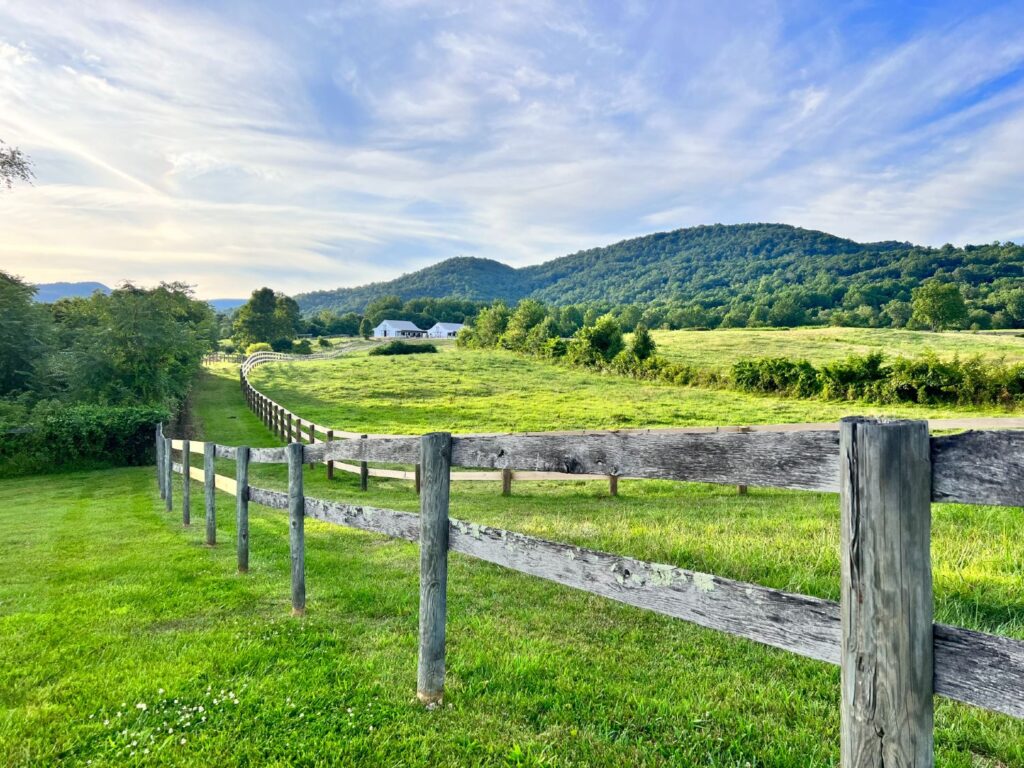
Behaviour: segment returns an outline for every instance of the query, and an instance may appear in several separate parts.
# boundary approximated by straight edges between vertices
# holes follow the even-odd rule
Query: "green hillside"
[[[403,299],[455,297],[472,300],[491,301],[499,298],[511,302],[517,301],[526,294],[519,271],[494,260],[469,257],[456,257],[389,281],[374,283],[359,287],[313,292],[295,297],[304,313],[311,313],[326,309],[342,312],[354,311],[362,312],[368,303],[383,296],[397,295]]]
[[[897,317],[913,288],[932,277],[961,284],[970,310],[985,310],[979,327],[1018,326],[1024,319],[1024,248],[1013,244],[933,248],[895,242],[859,243],[820,232],[779,224],[705,225],[644,236],[558,258],[538,265],[515,269],[488,259],[455,258],[387,282],[297,296],[302,311],[361,311],[371,299],[394,294],[404,300],[426,297],[453,297],[514,302],[527,296],[550,304],[657,305],[674,308],[681,318],[672,327],[702,325],[793,325],[828,322],[831,314],[844,313],[843,325],[900,325],[885,312]]]

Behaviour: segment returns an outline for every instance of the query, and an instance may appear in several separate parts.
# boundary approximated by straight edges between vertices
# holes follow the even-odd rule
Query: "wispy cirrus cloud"
[[[901,239],[930,243],[1024,239],[1024,42],[1005,32],[1024,22],[1024,2],[1001,3],[969,14],[952,2],[918,15],[860,4],[850,9],[802,3],[746,3],[742,13],[713,4],[569,4],[539,0],[511,3],[431,3],[414,0],[266,5],[0,2],[0,137],[29,151],[37,161],[38,184],[0,196],[0,267],[37,279],[188,280],[205,296],[242,294],[264,283],[294,292],[381,279],[453,255],[476,254],[523,265],[647,231],[719,221],[782,221],[866,240]]]

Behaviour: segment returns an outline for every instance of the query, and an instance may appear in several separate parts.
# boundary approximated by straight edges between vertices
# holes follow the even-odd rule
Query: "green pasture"
[[[165,512],[150,467],[0,481],[0,699],[0,764],[12,766],[832,766],[838,762],[839,671],[832,667],[452,554],[449,573],[448,682],[445,706],[430,713],[415,703],[418,547],[314,521],[306,522],[308,615],[290,618],[287,520],[283,514],[252,505],[250,574],[237,575],[234,565],[234,499],[218,493],[218,546],[204,547],[201,486],[192,484],[192,528],[180,526],[181,480],[176,477],[174,512]],[[837,499],[834,495],[752,489],[747,496],[712,485],[623,480],[614,499],[603,482],[515,483],[513,497],[500,497],[498,483],[455,483],[451,516],[836,600],[839,584]],[[506,399],[534,375],[498,354],[489,395],[480,380],[484,363],[476,354],[450,351],[401,361],[453,366],[486,403],[460,392],[462,410],[433,391],[439,369],[422,368],[399,377],[389,358],[361,358],[260,369],[293,411],[319,418],[288,398],[288,382],[309,370],[321,394],[310,402],[365,429],[494,428],[503,423],[500,404],[533,429],[562,425],[554,403],[584,422],[601,416],[600,393],[621,395],[637,416],[669,408],[670,397],[730,394],[636,384],[537,364],[537,383],[514,399]],[[937,620],[1024,639],[1024,516],[1019,509],[936,505],[932,526]],[[1024,722],[939,699],[936,714],[937,765],[961,768],[1024,766]],[[199,437],[229,444],[274,445],[274,439],[243,406],[235,371],[225,366],[204,374],[192,400]],[[410,482],[372,479],[366,493],[346,472],[327,482],[323,466],[306,469],[306,494],[412,511],[419,505]],[[252,466],[253,484],[283,489],[284,467]],[[557,389],[528,416],[528,399],[547,386]],[[383,370],[405,384],[408,396],[375,375]],[[746,416],[768,399],[739,397]],[[727,412],[720,400],[704,412],[708,420]],[[374,392],[391,392],[373,416]],[[233,463],[219,460],[219,472],[233,474]],[[350,397],[361,404],[349,421]]]
[[[790,329],[719,329],[711,331],[652,331],[659,354],[672,361],[687,364],[702,370],[727,372],[736,360],[766,357],[786,357],[792,359],[806,359],[815,364],[839,360],[853,354],[861,355],[878,351],[888,356],[918,357],[930,351],[942,358],[979,356],[988,361],[1004,360],[1008,363],[1024,362],[1024,335],[1018,331],[978,333],[970,332],[934,332],[876,328],[803,327]]]
[[[572,368],[502,350],[475,350],[446,346],[434,355],[374,357],[362,352],[332,360],[269,364],[256,369],[249,378],[258,389],[305,419],[342,430],[388,433],[421,433],[434,430],[458,432],[491,431],[535,431],[586,428],[622,428],[832,421],[851,414],[879,414],[939,418],[967,415],[1007,415],[1001,408],[968,409],[951,406],[897,406],[773,397],[727,390],[641,382],[622,377]]]

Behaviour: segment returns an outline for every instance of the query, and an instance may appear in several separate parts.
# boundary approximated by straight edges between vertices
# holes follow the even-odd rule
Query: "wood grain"
[[[286,448],[288,460],[289,539],[291,562],[291,599],[293,615],[304,615],[306,606],[306,596],[304,554],[304,530],[305,502],[303,484],[303,445],[299,443],[291,443]]]
[[[747,433],[672,434],[623,434],[609,433],[568,437],[507,435],[494,437],[466,437],[453,439],[453,465],[465,467],[510,468],[514,469],[693,481],[812,490],[838,491],[838,435],[833,432],[808,432],[786,433],[753,432]]]
[[[204,445],[204,489],[205,511],[205,525],[206,545],[211,546],[216,545],[216,508],[215,493],[216,489],[215,456],[215,444],[207,441]]]
[[[447,579],[447,555],[449,547],[449,504],[452,439],[449,433],[434,433],[423,436],[421,445],[420,552],[419,656],[418,661],[417,698],[428,706],[438,704],[443,700],[445,669],[445,635]]]
[[[881,421],[873,419],[844,419],[840,427],[841,471],[841,764],[844,768],[929,767],[934,764],[933,692],[935,672],[933,646],[933,606],[930,549],[930,446],[926,421]]]
[[[932,496],[933,501],[1012,506],[1024,506],[1024,432],[988,432],[971,431],[960,434],[934,437],[931,442]]]
[[[248,480],[249,448],[244,446],[237,447],[236,458],[236,543],[237,566],[239,573],[248,573],[249,561],[249,537]]]

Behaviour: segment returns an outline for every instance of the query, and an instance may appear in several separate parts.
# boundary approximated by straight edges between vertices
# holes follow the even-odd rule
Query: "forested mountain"
[[[490,301],[500,298],[513,303],[526,295],[521,271],[493,260],[473,257],[456,257],[389,281],[374,283],[363,286],[302,294],[295,297],[303,313],[307,314],[326,309],[342,312],[353,311],[362,312],[369,303],[384,296],[398,296],[403,300],[419,298],[443,298],[452,297],[477,301]]]
[[[499,299],[512,303],[528,296],[553,305],[659,306],[679,316],[681,325],[796,325],[808,322],[836,322],[840,313],[851,315],[843,324],[875,324],[888,305],[894,315],[905,312],[911,290],[929,277],[959,283],[971,309],[980,308],[993,317],[1002,310],[1009,317],[1024,316],[1024,307],[1010,306],[1024,302],[1024,248],[1012,244],[932,248],[897,242],[859,243],[820,232],[779,224],[743,224],[702,226],[654,234],[572,254],[539,265],[515,269],[491,260],[462,258],[449,260],[388,282],[356,288],[319,292],[296,297],[304,314],[320,310],[361,311],[370,300],[389,295],[404,299],[453,296],[485,301]],[[880,324],[899,324],[899,318],[885,317]]]

